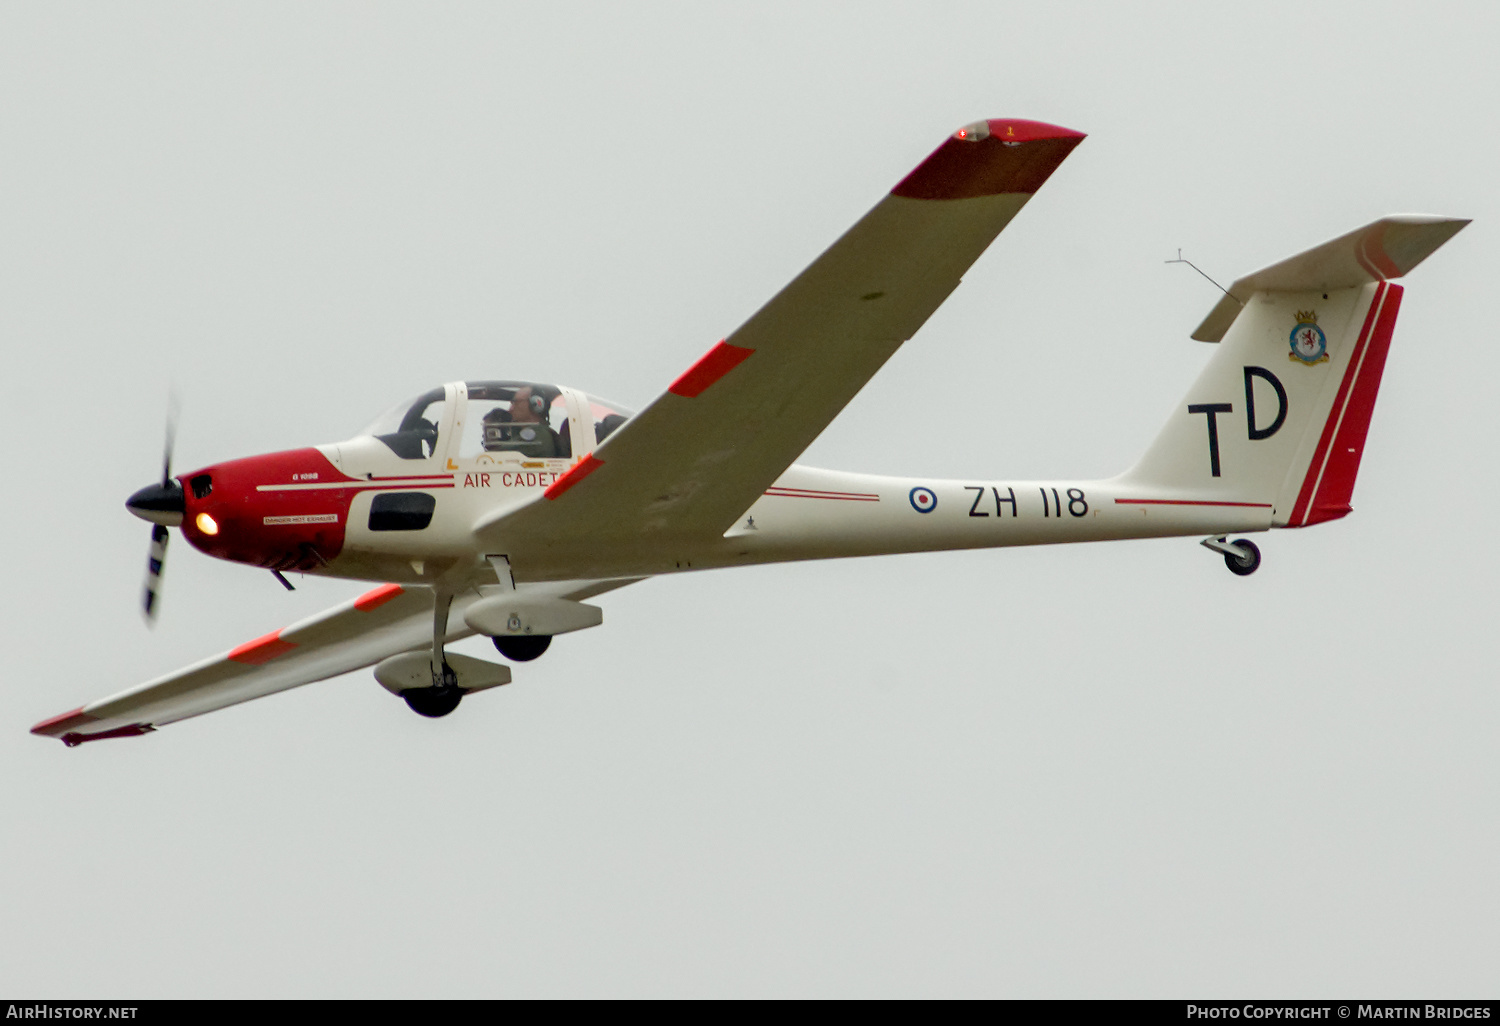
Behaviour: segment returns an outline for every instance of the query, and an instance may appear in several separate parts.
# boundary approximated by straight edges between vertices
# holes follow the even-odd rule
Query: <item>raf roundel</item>
[[[1290,334],[1290,359],[1310,365],[1328,360],[1326,335],[1318,325],[1316,311],[1298,311],[1296,315],[1297,323]]]
[[[918,513],[930,513],[936,508],[937,502],[936,496],[930,489],[918,486],[912,489],[909,494],[909,502]]]

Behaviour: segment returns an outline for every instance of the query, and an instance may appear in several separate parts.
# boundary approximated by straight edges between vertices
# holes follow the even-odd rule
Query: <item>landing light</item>
[[[205,512],[197,515],[196,520],[196,525],[201,532],[207,535],[216,535],[219,530],[219,526],[211,516]]]

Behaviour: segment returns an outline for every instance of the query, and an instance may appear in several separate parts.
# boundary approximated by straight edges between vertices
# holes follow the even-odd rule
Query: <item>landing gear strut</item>
[[[492,638],[495,648],[508,659],[518,662],[532,661],[542,655],[548,648],[552,640],[552,635],[497,635]]]
[[[434,620],[431,665],[432,686],[406,689],[400,694],[411,710],[425,717],[438,718],[448,715],[457,708],[466,692],[458,686],[457,675],[444,656],[444,642],[452,599],[451,594],[438,589],[434,597]]]
[[[1228,542],[1223,535],[1202,540],[1202,545],[1222,554],[1229,570],[1238,576],[1247,576],[1254,573],[1260,566],[1262,557],[1259,548],[1252,542],[1243,538]]]

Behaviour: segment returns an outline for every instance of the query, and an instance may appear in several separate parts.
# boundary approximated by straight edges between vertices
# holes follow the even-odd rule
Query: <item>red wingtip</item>
[[[973,198],[1006,193],[1029,194],[1037,190],[1086,135],[1073,130],[1040,122],[1018,119],[989,119],[960,128],[894,189],[891,194],[908,198],[948,200]]]
[[[40,736],[60,737],[73,729],[95,721],[95,717],[89,716],[83,712],[83,706],[79,708],[42,721],[31,728],[30,733]]]

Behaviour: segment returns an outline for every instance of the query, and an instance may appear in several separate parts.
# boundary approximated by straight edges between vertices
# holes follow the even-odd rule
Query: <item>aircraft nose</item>
[[[141,519],[168,527],[181,525],[185,511],[185,500],[182,484],[175,479],[168,482],[152,484],[135,492],[126,502],[127,509]]]

